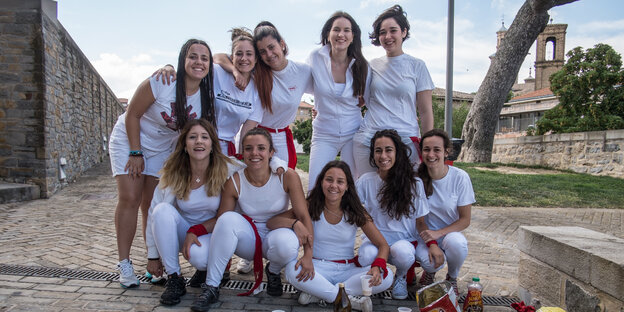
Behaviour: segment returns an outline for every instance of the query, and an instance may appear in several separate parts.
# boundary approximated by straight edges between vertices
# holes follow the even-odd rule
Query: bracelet
[[[158,257],[156,258],[148,258],[148,260],[160,260],[160,258]]]
[[[192,233],[199,237],[200,236],[208,234],[208,232],[205,227],[201,224],[197,224],[190,227],[187,231],[187,233]]]
[[[372,267],[376,266],[380,268],[381,271],[383,271],[383,278],[386,278],[388,274],[387,263],[386,265],[386,260],[382,258],[377,258],[372,262],[371,267]]]
[[[295,231],[294,230],[294,225],[300,220],[296,219],[295,220],[292,224],[291,226],[291,230]]]
[[[438,245],[437,241],[435,240],[431,240],[427,242],[426,243],[427,247],[430,247],[432,245]]]
[[[141,157],[143,156],[143,152],[140,150],[132,150],[129,152],[129,156],[141,156]]]

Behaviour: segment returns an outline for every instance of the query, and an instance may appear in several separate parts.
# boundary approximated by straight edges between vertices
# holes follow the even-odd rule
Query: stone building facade
[[[116,97],[57,19],[57,2],[50,0],[2,0],[0,7],[0,179],[9,182],[36,184],[40,187],[41,197],[47,197],[59,190],[65,184],[73,180],[83,172],[106,158],[108,137],[118,116],[124,111]]]

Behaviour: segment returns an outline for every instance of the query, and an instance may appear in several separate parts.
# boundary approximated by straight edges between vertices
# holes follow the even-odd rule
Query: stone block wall
[[[512,138],[496,138],[493,145],[492,162],[525,164],[526,165],[540,165],[558,169],[571,170],[575,172],[599,175],[607,175],[615,177],[624,178],[624,130],[603,131],[556,134],[540,136],[527,136]]]
[[[608,311],[618,312],[624,310],[624,248],[624,239],[579,227],[522,226],[519,231],[518,248],[521,252],[518,269],[519,294],[525,302],[531,302],[532,298],[537,298],[545,306],[557,306],[565,308],[569,311],[582,312]]]
[[[57,191],[65,184],[72,181],[83,172],[104,159],[107,154],[107,140],[118,115],[124,111],[114,94],[99,75],[77,45],[56,18],[56,2],[49,0],[3,0],[0,4],[0,179],[8,182],[29,183],[39,185],[42,197],[47,197]],[[61,178],[60,158],[65,158],[66,163],[63,167],[65,178]]]

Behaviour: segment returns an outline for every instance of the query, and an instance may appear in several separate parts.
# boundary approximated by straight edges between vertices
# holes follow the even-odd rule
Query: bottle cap
[[[338,283],[338,287],[344,287],[344,283]]]
[[[474,277],[473,276],[472,281],[477,282],[481,281],[480,280],[480,278],[478,277]]]

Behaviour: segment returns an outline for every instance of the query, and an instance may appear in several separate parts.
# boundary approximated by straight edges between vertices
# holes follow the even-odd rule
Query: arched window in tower
[[[554,37],[550,37],[546,39],[545,54],[545,60],[547,61],[551,61],[555,59],[555,54],[556,40]]]

